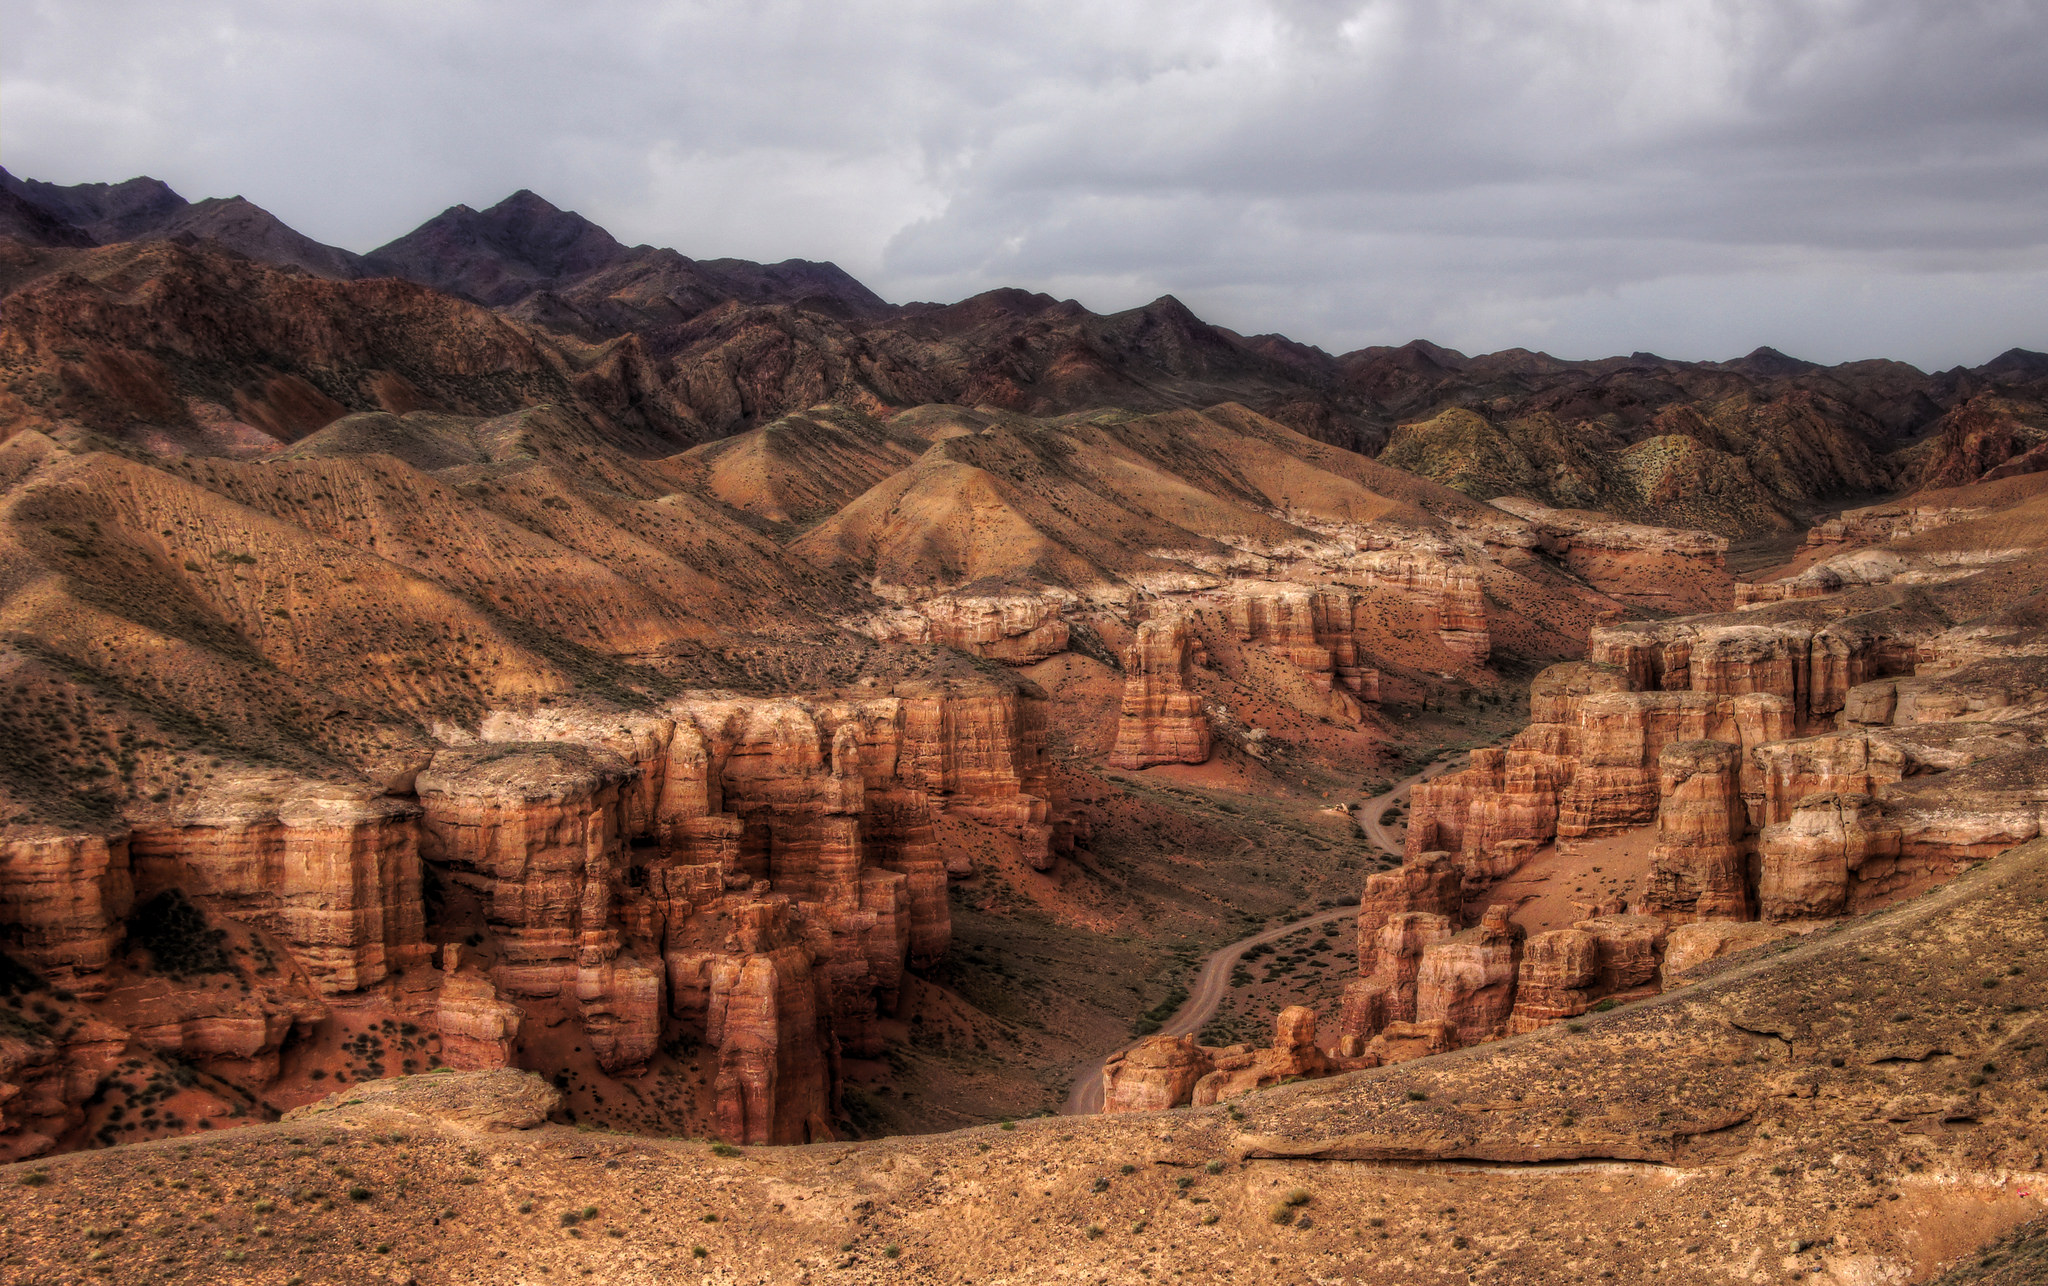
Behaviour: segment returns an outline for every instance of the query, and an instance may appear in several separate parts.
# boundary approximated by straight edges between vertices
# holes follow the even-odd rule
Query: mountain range
[[[940,402],[1046,416],[1113,406],[1141,412],[1238,402],[1311,437],[1375,455],[1486,500],[1503,494],[1634,517],[1676,518],[1741,538],[1802,527],[1817,504],[1917,485],[1953,485],[2048,464],[2048,355],[2016,348],[1978,367],[1929,372],[1882,359],[1824,367],[1765,348],[1726,362],[1682,362],[1647,353],[1578,362],[1520,349],[1470,356],[1423,341],[1334,355],[1278,335],[1245,336],[1205,322],[1171,296],[1108,316],[1042,294],[999,288],[953,304],[889,304],[831,262],[692,259],[673,250],[624,245],[595,224],[524,189],[483,211],[456,205],[366,256],[314,242],[241,197],[188,202],[157,179],[61,187],[0,172],[0,229],[15,242],[0,270],[10,313],[96,314],[108,326],[93,360],[55,364],[32,346],[11,360],[10,420],[76,417],[117,436],[146,421],[196,450],[268,450],[349,411],[433,409],[503,414],[541,390],[650,452],[676,450],[827,403],[874,411]],[[182,352],[161,350],[128,282],[158,280],[150,308],[253,290],[274,318],[315,306],[463,334],[465,340],[385,353],[367,333],[324,351],[296,331],[257,337],[258,324]],[[196,402],[225,410],[167,425],[165,407]],[[475,346],[508,345],[523,355],[484,358]],[[510,377],[480,381],[479,361]]]

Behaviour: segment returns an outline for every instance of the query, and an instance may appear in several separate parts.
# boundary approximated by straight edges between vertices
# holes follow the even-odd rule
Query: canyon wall
[[[1190,628],[1185,617],[1175,614],[1141,622],[1123,658],[1126,677],[1116,738],[1108,760],[1111,767],[1135,770],[1166,763],[1203,763],[1210,756],[1211,730],[1200,698],[1190,687],[1192,649]]]
[[[254,1095],[275,1094],[287,1054],[324,1027],[334,1005],[353,1015],[386,1013],[422,1030],[436,1061],[465,1069],[517,1063],[536,1024],[575,1023],[598,1069],[630,1076],[677,1036],[706,1047],[712,1083],[709,1129],[738,1142],[783,1143],[830,1137],[841,1053],[876,1056],[908,969],[938,962],[949,943],[948,863],[936,822],[947,812],[1014,837],[1019,853],[1042,867],[1055,859],[1041,700],[1020,687],[903,685],[888,695],[818,702],[702,695],[636,716],[569,708],[486,715],[470,743],[437,751],[408,782],[408,795],[278,777],[233,782],[130,829],[19,834],[0,847],[0,921],[20,962],[105,1019],[0,1056],[15,1103],[0,1120],[0,1150],[32,1156],[81,1128],[83,1102],[128,1050],[184,1058]],[[242,974],[242,989],[177,986],[166,968]]]

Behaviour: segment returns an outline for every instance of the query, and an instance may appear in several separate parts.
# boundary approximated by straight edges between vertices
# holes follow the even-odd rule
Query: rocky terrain
[[[1459,354],[1421,343],[1342,356],[1207,326],[1171,299],[1115,317],[1015,291],[944,305],[885,303],[830,264],[698,260],[617,240],[531,194],[448,212],[368,256],[317,245],[242,200],[189,203],[154,180],[66,188],[0,176],[0,1160],[1,1276],[31,1280],[663,1279],[1137,1279],[1472,1279],[1995,1280],[2037,1254],[2047,1073],[2031,1036],[2048,782],[2048,359],[2018,350],[1972,371],[1806,364],[1766,350],[1723,364]],[[1079,1083],[1100,1089],[1105,1118],[1047,1120]]]
[[[1188,1279],[1256,1282],[1430,1280],[1912,1281],[2032,1282],[2043,1203],[2042,903],[2048,900],[2048,842],[2008,851],[1889,913],[1715,962],[1706,977],[1606,1013],[1445,1055],[1163,1114],[1043,1119],[871,1143],[736,1149],[541,1124],[555,1093],[513,1073],[427,1075],[340,1093],[279,1123],[7,1167],[0,1205],[8,1235],[0,1264],[25,1281],[417,1280],[423,1283],[550,1279],[871,1282],[902,1277],[990,1283]]]

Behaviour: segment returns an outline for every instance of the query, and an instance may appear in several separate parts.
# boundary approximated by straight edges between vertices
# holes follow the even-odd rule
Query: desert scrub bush
[[[708,1253],[707,1249],[699,1244],[691,1247],[691,1254],[693,1258],[699,1259],[703,1259],[707,1257]]]
[[[1134,1164],[1125,1163],[1118,1166],[1118,1173],[1125,1176],[1135,1173],[1137,1168]]]
[[[1214,1211],[1210,1211],[1205,1213],[1198,1222],[1204,1226],[1210,1226],[1214,1225],[1220,1221],[1220,1215]]]
[[[1105,1177],[1098,1176],[1089,1187],[1092,1192],[1100,1193],[1108,1190],[1110,1186],[1110,1181]]]
[[[1091,1240],[1098,1239],[1104,1235],[1106,1230],[1100,1225],[1091,1223],[1086,1227],[1085,1232],[1086,1237]]]
[[[46,1171],[38,1169],[27,1172],[18,1178],[19,1185],[33,1188],[45,1185],[48,1181],[48,1175]]]
[[[1219,1159],[1212,1159],[1204,1165],[1205,1172],[1211,1175],[1216,1175],[1222,1173],[1226,1167],[1226,1163]]]
[[[560,1224],[565,1227],[575,1227],[581,1220],[580,1212],[573,1210],[560,1212],[559,1219]]]
[[[712,1155],[722,1157],[738,1157],[744,1155],[741,1149],[728,1143],[720,1142],[711,1145],[710,1150]]]
[[[1417,1090],[1409,1090],[1406,1095],[1407,1100],[1413,1102],[1421,1102],[1426,1101],[1429,1097],[1427,1093]]]
[[[359,1184],[350,1186],[347,1191],[347,1195],[351,1201],[364,1202],[371,1200],[373,1194],[368,1187]]]
[[[891,1243],[883,1247],[882,1254],[887,1258],[892,1260],[898,1258],[901,1254],[901,1248],[899,1244]]]

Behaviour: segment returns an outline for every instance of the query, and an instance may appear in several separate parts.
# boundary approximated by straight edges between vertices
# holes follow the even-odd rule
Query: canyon
[[[0,1160],[20,1262],[69,1263],[52,1214],[100,1197],[118,1158],[198,1158],[304,1238],[360,1241],[362,1211],[231,1167],[301,1170],[299,1151],[345,1146],[375,1206],[409,1156],[440,1213],[377,1207],[417,1263],[437,1262],[421,1237],[506,1252],[518,1271],[623,1271],[611,1246],[682,1272],[680,1243],[535,1232],[500,1210],[481,1239],[467,1188],[503,1185],[507,1210],[587,1189],[607,1220],[636,1202],[607,1163],[706,1214],[700,1250],[772,1275],[771,1252],[851,1281],[906,1252],[951,1273],[975,1258],[946,1209],[964,1201],[1017,1259],[1119,1252],[1183,1273],[1226,1206],[1252,1281],[1355,1252],[1339,1230],[1411,1268],[1598,1274],[1596,1255],[1541,1243],[1529,1211],[1565,1192],[1628,1270],[1746,1281],[1767,1261],[1908,1281],[2038,1213],[2004,1189],[2038,1175],[2033,905],[2048,811],[2048,359],[2022,351],[1947,373],[1876,361],[1821,368],[1765,350],[1725,363],[1460,354],[1425,343],[1339,355],[1207,325],[1172,298],[1114,316],[1011,290],[947,305],[887,303],[829,263],[699,260],[618,240],[527,191],[482,211],[461,205],[367,256],[313,243],[244,201],[189,203],[155,180],[61,188],[0,173]],[[1767,1194],[1800,1228],[1753,1227],[1702,1250],[1698,1210],[1749,1221]],[[303,1252],[339,1280],[387,1266],[341,1241]],[[1861,1204],[1779,1191],[1822,1169],[1873,1194]],[[167,1230],[190,1190],[149,1187],[135,1208]],[[1941,1238],[1942,1182],[1983,1191]],[[1101,1119],[1037,1120],[1100,1092]],[[1930,1227],[1885,1228],[1889,1194]],[[1658,1203],[1680,1172],[1705,1205]]]

